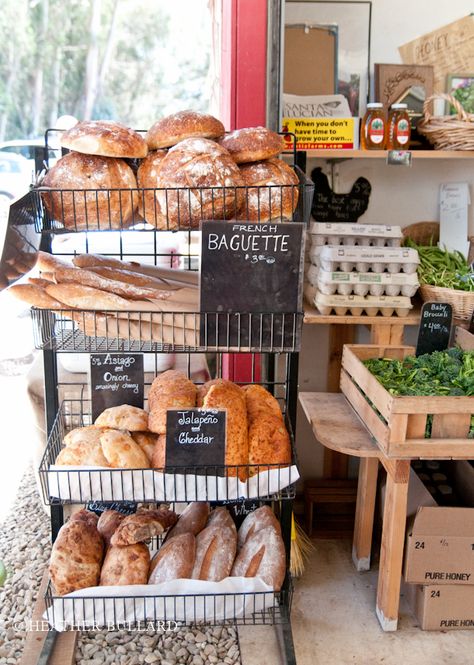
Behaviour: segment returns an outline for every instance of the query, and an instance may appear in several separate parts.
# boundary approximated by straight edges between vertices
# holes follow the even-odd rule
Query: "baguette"
[[[83,285],[113,293],[117,295],[130,298],[135,300],[139,300],[144,298],[165,299],[169,298],[170,292],[153,288],[141,287],[121,281],[113,279],[105,278],[96,273],[86,269],[73,267],[67,267],[55,269],[55,278],[58,283],[70,283]]]
[[[54,255],[43,251],[38,251],[36,266],[38,267],[41,272],[54,272],[60,268],[71,267],[70,263],[63,259],[61,259]]]
[[[11,286],[8,290],[10,293],[20,300],[27,303],[28,305],[44,309],[50,309],[54,310],[64,308],[64,304],[50,294],[41,286],[34,284],[16,284]]]
[[[188,284],[197,288],[199,283],[199,276],[198,272],[168,268],[161,268],[151,265],[146,265],[133,261],[128,262],[113,258],[95,254],[82,254],[73,258],[74,265],[81,268],[88,268],[92,266],[107,267],[126,270],[138,274],[147,275],[160,280]]]
[[[196,552],[196,540],[193,534],[189,532],[186,532],[169,539],[165,542],[157,554],[153,557],[150,567],[149,584],[158,584],[164,582],[168,582],[177,579],[182,579],[191,578],[195,560]]]
[[[230,576],[241,577],[259,577],[276,591],[280,590],[285,577],[286,567],[286,553],[283,541],[280,535],[274,527],[270,526],[258,531],[249,537],[235,559]]]
[[[72,308],[96,310],[94,309],[111,310],[122,310],[127,311],[133,303],[117,295],[94,288],[77,284],[62,284],[51,284],[45,288],[48,295],[56,299],[65,305]]]

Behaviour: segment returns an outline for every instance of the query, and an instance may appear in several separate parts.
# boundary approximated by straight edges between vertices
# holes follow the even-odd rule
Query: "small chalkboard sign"
[[[316,167],[311,173],[311,178],[315,185],[312,207],[311,211],[315,220],[319,222],[342,222],[355,223],[358,219],[367,209],[371,192],[371,184],[365,177],[359,177],[353,184],[351,190],[347,193],[334,192],[331,187],[327,177],[320,167]]]
[[[91,511],[100,516],[104,512],[107,510],[114,510],[125,515],[135,514],[138,505],[134,502],[127,501],[105,502],[93,501],[86,505],[87,510]]]
[[[231,501],[223,501],[221,505],[224,505],[230,512],[233,518],[237,528],[239,528],[248,515],[264,505],[270,505],[271,502],[265,502],[257,500],[244,500],[239,502]]]
[[[107,408],[124,404],[144,408],[144,377],[143,354],[113,353],[105,354],[91,354],[90,361],[92,416],[93,421]]]
[[[471,318],[469,327],[469,331],[470,333],[474,333],[474,309],[471,316]]]
[[[167,410],[166,439],[166,460],[165,471],[180,473],[178,467],[186,467],[186,473],[193,473],[197,475],[209,475],[205,467],[212,467],[212,475],[225,475],[226,419],[226,412],[213,409],[195,409],[181,410]]]
[[[272,339],[279,344],[291,345],[297,332],[293,318],[282,314],[295,313],[302,309],[303,231],[303,223],[271,223],[257,224],[214,221],[204,221],[202,225],[201,280],[201,313],[209,313],[201,317],[201,346],[247,346],[254,348],[269,345]],[[248,313],[259,314],[254,316],[240,316]]]
[[[435,351],[441,351],[448,348],[451,334],[452,316],[452,308],[450,304],[437,302],[425,302],[422,307],[416,350],[416,356]]]

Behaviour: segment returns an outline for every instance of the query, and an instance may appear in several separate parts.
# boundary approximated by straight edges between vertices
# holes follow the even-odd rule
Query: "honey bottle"
[[[386,121],[382,103],[368,103],[366,112],[362,121],[361,132],[361,148],[365,150],[381,150],[385,149],[386,137]]]
[[[410,139],[410,119],[407,110],[407,104],[391,104],[389,115],[388,124],[387,150],[408,150]]]

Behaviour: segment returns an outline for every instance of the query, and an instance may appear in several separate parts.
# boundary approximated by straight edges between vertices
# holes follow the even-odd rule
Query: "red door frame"
[[[266,83],[267,61],[267,0],[222,0],[222,36],[220,100],[220,116],[227,130],[231,130],[250,126],[266,126]],[[251,354],[224,354],[223,359],[222,376],[237,382],[259,381],[261,376],[261,367],[260,356],[256,355],[253,363]]]

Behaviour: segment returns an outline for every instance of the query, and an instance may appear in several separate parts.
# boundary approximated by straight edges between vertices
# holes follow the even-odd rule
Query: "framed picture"
[[[375,101],[383,103],[387,109],[394,103],[407,103],[409,114],[419,117],[423,114],[423,106],[425,99],[433,95],[433,66],[386,64],[374,63],[374,83]]]
[[[320,92],[319,94],[329,94],[338,93],[344,95],[348,101],[352,116],[363,116],[366,109],[370,85],[369,75],[370,67],[370,47],[372,2],[363,0],[351,2],[342,0],[309,0],[305,1],[287,0],[285,4],[285,26],[297,25],[305,27],[309,31],[317,26],[326,29],[332,28],[337,37],[336,78],[334,89]],[[325,65],[324,60],[318,58],[305,62],[306,69],[323,69]]]
[[[447,81],[446,92],[454,97],[462,106],[467,113],[474,114],[474,74],[449,74],[447,77]],[[453,106],[448,103],[446,105],[446,114],[455,114],[456,112]]]

